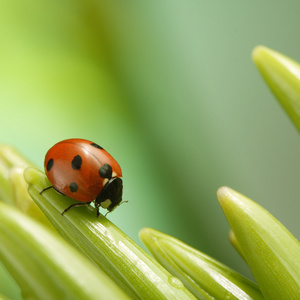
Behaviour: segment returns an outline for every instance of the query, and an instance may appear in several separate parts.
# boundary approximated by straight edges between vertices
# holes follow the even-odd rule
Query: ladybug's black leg
[[[41,195],[43,192],[52,188],[55,188],[53,186],[49,186],[49,187],[43,189],[39,194]]]
[[[100,206],[100,204],[95,202],[95,206],[97,217],[97,219],[100,215],[100,210],[99,212]]]
[[[63,196],[65,196],[65,194],[64,194],[53,186],[53,188],[55,191]]]
[[[92,202],[81,202],[79,203],[75,203],[66,208],[61,214],[62,215],[64,215],[65,212],[69,210],[69,209],[73,207],[85,205],[88,205]]]
[[[41,195],[43,192],[52,188],[57,192],[62,195],[65,196],[65,194],[64,194],[53,186],[49,186],[49,187],[43,189],[39,194]]]

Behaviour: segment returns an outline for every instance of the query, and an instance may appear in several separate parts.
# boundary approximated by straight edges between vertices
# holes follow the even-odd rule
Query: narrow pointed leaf
[[[10,175],[11,177],[11,170],[15,168],[19,168],[23,169],[29,166],[34,166],[25,158],[14,148],[10,146],[6,145],[0,144],[0,201],[2,201],[11,204],[15,204],[14,197],[14,192],[12,189],[11,180]]]
[[[263,296],[256,285],[241,275],[224,265],[201,252],[170,236],[150,228],[145,228],[140,231],[140,238],[155,258],[171,273],[181,279],[189,290],[199,299],[263,299]]]
[[[3,264],[0,259],[0,294],[7,297],[8,299],[19,300],[23,300],[21,295],[21,291],[19,287],[11,275]]]
[[[80,300],[85,299],[129,299],[127,295],[104,273],[101,271],[82,255],[68,244],[57,234],[52,232],[42,225],[26,216],[10,206],[0,202],[0,258],[8,270],[22,289],[22,294],[24,299],[76,299]]]
[[[13,194],[9,179],[9,169],[5,162],[1,159],[1,155],[0,157],[0,201],[11,204],[13,204]]]
[[[218,198],[227,219],[241,248],[247,262],[262,292],[266,299],[300,299],[300,245],[296,238],[275,218],[263,208],[251,200],[237,192],[227,187],[223,187],[218,190]]]
[[[229,239],[231,243],[235,249],[244,260],[245,260],[245,258],[241,248],[232,230],[230,230],[229,235]]]
[[[19,210],[23,212],[27,215],[42,223],[50,228],[54,230],[53,226],[33,200],[30,196],[28,192],[28,185],[24,178],[23,174],[25,169],[20,167],[15,167],[10,170],[10,175],[9,177],[13,195],[14,204]]]
[[[95,210],[91,206],[74,208],[66,212],[62,217],[61,212],[67,207],[76,201],[64,196],[60,195],[53,190],[45,191],[41,196],[39,193],[42,189],[50,185],[48,180],[44,174],[33,168],[27,168],[24,173],[26,181],[29,183],[29,192],[37,204],[42,210],[62,236],[70,242],[83,253],[92,261],[102,269],[113,279],[134,299],[195,299],[195,297],[187,290],[179,279],[175,278],[162,267],[118,228],[107,219],[101,215],[97,219]]]
[[[29,161],[17,151],[14,147],[6,145],[0,145],[0,157],[3,162],[10,168],[15,167],[21,167],[25,168],[31,166],[33,166],[33,164]]]
[[[10,146],[4,145],[0,145],[0,201],[6,202],[15,206],[21,211],[39,221],[43,223],[49,227],[53,228],[49,221],[41,211],[32,199],[28,193],[28,185],[24,178],[23,173],[25,168],[29,166],[34,166],[29,161],[20,154],[17,150]]]
[[[298,129],[300,131],[300,65],[291,59],[273,50],[261,46],[254,49],[253,54],[253,60],[267,83],[271,89]]]

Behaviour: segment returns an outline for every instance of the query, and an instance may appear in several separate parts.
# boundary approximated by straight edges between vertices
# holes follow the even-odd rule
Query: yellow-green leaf
[[[103,272],[61,238],[58,234],[50,230],[41,224],[35,221],[8,205],[0,202],[0,259],[14,278],[21,288],[24,299],[68,299],[72,300],[93,299],[130,299],[127,295]]]
[[[102,269],[130,295],[133,299],[195,299],[195,297],[187,290],[179,279],[174,277],[168,272],[118,228],[105,217],[101,214],[97,219],[95,210],[92,206],[79,207],[71,209],[62,216],[61,212],[67,207],[76,201],[68,197],[59,194],[53,190],[47,190],[40,196],[40,192],[50,184],[44,173],[32,168],[27,168],[24,174],[26,180],[29,184],[29,192],[37,204],[46,215],[61,235],[87,256],[90,260]]]
[[[296,238],[272,215],[259,205],[241,194],[227,187],[223,187],[218,190],[218,199],[226,216],[244,256],[262,292],[266,299],[300,299],[300,245]]]
[[[266,47],[259,46],[253,50],[253,60],[267,83],[281,104],[288,114],[295,125],[300,131],[300,65],[291,59],[277,52]]]
[[[261,292],[256,285],[241,275],[207,255],[189,246],[175,238],[150,228],[145,228],[140,231],[140,238],[155,258],[171,273],[181,279],[187,288],[199,299],[257,299],[263,299]]]

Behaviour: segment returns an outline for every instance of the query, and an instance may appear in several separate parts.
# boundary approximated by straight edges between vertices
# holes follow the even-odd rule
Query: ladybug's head
[[[121,202],[122,200],[122,196],[123,188],[122,179],[118,177],[114,177],[109,180],[105,185],[100,193],[95,200],[95,205],[99,207],[100,206],[106,209],[110,212],[114,210]]]

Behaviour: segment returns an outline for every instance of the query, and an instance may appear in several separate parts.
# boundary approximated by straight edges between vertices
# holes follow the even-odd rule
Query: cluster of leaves
[[[62,217],[60,212],[74,201],[50,190],[40,196],[39,192],[50,184],[44,173],[36,169],[11,147],[1,146],[0,151],[0,247],[0,259],[13,277],[21,289],[23,299],[219,299],[300,299],[300,244],[283,225],[259,205],[228,187],[221,187],[216,195],[232,229],[230,237],[232,243],[248,264],[258,284],[250,281],[221,263],[176,239],[153,229],[145,228],[140,231],[140,238],[152,254],[154,259],[146,253],[118,228],[102,215],[97,220],[92,207],[71,210]],[[254,52],[254,60],[265,79],[295,124],[300,130],[300,87],[299,78],[300,66],[286,57],[267,48],[259,47]]]

